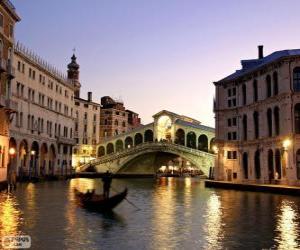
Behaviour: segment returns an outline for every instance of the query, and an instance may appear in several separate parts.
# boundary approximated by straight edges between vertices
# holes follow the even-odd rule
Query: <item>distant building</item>
[[[136,113],[130,110],[126,110],[126,111],[128,114],[128,130],[131,130],[136,128],[140,126],[141,126],[141,119],[139,118],[139,114]]]
[[[215,113],[216,121],[216,142],[218,146],[217,151],[215,178],[219,180],[256,183],[266,183],[300,185],[300,49],[277,51],[265,57],[263,55],[263,47],[259,45],[259,55],[257,59],[241,60],[242,69],[215,83],[216,91]]]
[[[108,96],[101,97],[101,103],[100,126],[100,141],[103,141],[105,138],[125,133],[130,130],[139,126],[140,126],[140,118],[138,118],[138,114],[132,111],[126,110],[123,103],[115,100]]]
[[[75,95],[74,100],[75,104],[74,108],[75,112],[75,124],[74,137],[76,141],[76,144],[73,149],[73,165],[77,166],[85,163],[96,157],[96,146],[99,142],[100,124],[100,104],[93,102],[92,97],[92,92],[88,92],[87,100],[80,97],[80,89],[81,85],[79,82],[79,65],[77,64],[75,55],[73,54],[71,63],[68,66],[68,79],[74,83],[75,89]]]
[[[9,158],[11,156],[10,162],[12,162],[15,154],[14,149],[10,150],[10,156],[9,155],[9,124],[12,118],[12,114],[15,112],[17,107],[15,102],[12,101],[11,96],[11,89],[12,81],[15,77],[15,69],[13,63],[13,59],[14,31],[14,27],[16,22],[20,21],[20,18],[17,14],[15,8],[10,1],[6,0],[2,0],[0,3],[0,122],[0,182],[1,186],[6,183],[7,177],[7,172],[11,172],[12,169],[7,169]]]
[[[74,125],[74,86],[72,82],[68,80],[66,76],[58,71],[25,47],[18,43],[15,47],[14,52],[14,65],[16,69],[16,77],[13,82],[12,89],[12,99],[17,105],[17,110],[12,124],[10,128],[10,147],[16,148],[16,154],[13,166],[20,177],[41,177],[49,175],[63,175],[70,174],[72,170],[72,147],[76,144],[73,137]]]

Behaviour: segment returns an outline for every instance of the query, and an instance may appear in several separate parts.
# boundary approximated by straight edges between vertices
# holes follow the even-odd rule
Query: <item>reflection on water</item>
[[[21,213],[18,209],[17,207],[17,203],[16,198],[9,194],[4,194],[1,196],[0,205],[0,236],[18,235],[22,233],[19,230],[19,226],[20,226],[22,222]]]
[[[278,215],[278,219],[276,227],[276,231],[278,234],[275,241],[278,243],[278,249],[299,249],[299,230],[300,232],[299,223],[299,214],[296,213],[297,209],[297,205],[293,202],[291,201],[283,200],[280,205],[280,210]]]
[[[128,187],[129,192],[127,198],[139,208],[139,212],[127,202],[122,202],[111,214],[101,214],[88,211],[79,206],[75,201],[74,188],[84,192],[88,189],[96,189],[97,194],[102,192],[102,183],[100,179],[75,179],[64,182],[49,182],[19,185],[18,189],[12,194],[0,193],[0,236],[21,234],[30,235],[32,239],[33,249],[202,249],[278,249],[300,249],[300,199],[296,197],[282,196],[273,194],[235,191],[216,189],[206,189],[202,181],[196,178],[161,178],[159,179],[113,179],[113,187],[118,190]]]
[[[207,233],[206,237],[207,243],[207,249],[222,249],[222,240],[223,236],[222,231],[222,216],[221,203],[220,198],[216,194],[212,194],[207,202],[206,217],[206,222],[204,225],[205,228]]]

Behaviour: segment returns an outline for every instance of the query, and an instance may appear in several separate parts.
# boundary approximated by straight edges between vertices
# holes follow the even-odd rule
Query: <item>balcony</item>
[[[17,112],[18,108],[18,104],[17,102],[10,99],[6,99],[6,109],[16,112]]]
[[[1,58],[0,59],[0,73],[6,72],[7,68],[7,63],[5,59]]]
[[[7,75],[9,79],[14,79],[15,77],[15,69],[12,64],[12,62],[13,61],[9,60],[7,62]]]
[[[57,136],[57,143],[61,144],[74,145],[76,144],[75,139],[68,138],[61,136]]]

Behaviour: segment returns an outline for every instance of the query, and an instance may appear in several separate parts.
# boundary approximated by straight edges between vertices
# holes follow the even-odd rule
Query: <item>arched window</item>
[[[101,145],[98,149],[98,155],[97,153],[98,157],[101,157],[105,155],[105,148],[102,146]]]
[[[254,102],[257,102],[258,100],[258,91],[257,80],[254,80],[253,83],[253,91],[254,97],[253,95]]]
[[[107,154],[111,154],[114,153],[114,145],[112,143],[108,143],[106,147],[106,150]]]
[[[185,145],[185,133],[183,129],[177,129],[176,133],[175,134],[175,144],[184,145]]]
[[[243,139],[246,140],[247,140],[247,115],[243,115],[242,126],[243,124]]]
[[[243,153],[243,174],[245,179],[248,179],[248,155],[247,153]]]
[[[280,112],[278,107],[275,107],[274,110],[274,114],[275,130],[275,134],[278,135],[280,134],[280,114],[279,114]]]
[[[270,107],[267,111],[267,115],[268,131],[268,136],[271,137],[272,137],[272,111]]]
[[[193,132],[189,132],[187,135],[187,147],[188,147],[196,149],[196,134]]]
[[[297,175],[297,179],[300,180],[300,149],[298,149],[296,153],[296,161]]]
[[[243,105],[246,105],[247,99],[246,86],[244,83],[242,86],[242,101]]]
[[[255,177],[256,179],[260,179],[261,175],[260,157],[260,154],[259,150],[256,150],[255,155],[254,161],[255,171]]]
[[[114,124],[117,126],[118,126],[118,119],[117,121],[116,119]]]
[[[276,172],[278,175],[278,179],[281,179],[282,172],[281,171],[281,154],[279,149],[276,149],[275,154],[275,168]]]
[[[254,126],[254,135],[255,139],[258,139],[259,137],[259,114],[256,110],[253,114]]]
[[[108,125],[108,123],[107,119],[105,119],[104,124],[104,125]]]
[[[204,135],[200,135],[198,139],[198,149],[202,151],[206,151],[207,153],[208,149],[208,140],[207,136],[203,134]]]
[[[129,148],[133,147],[133,139],[130,137],[126,137],[125,142],[125,147],[126,149]]]
[[[271,97],[272,93],[271,78],[271,76],[269,75],[267,75],[266,80],[266,97]]]
[[[123,141],[119,139],[119,140],[116,141],[116,152],[121,152],[123,149]]]
[[[149,130],[146,130],[144,134],[145,142],[153,142],[153,131],[151,129],[147,129]]]
[[[293,88],[295,92],[299,92],[300,90],[300,67],[296,67],[295,69],[294,67],[293,74]]]
[[[124,120],[122,123],[123,128],[124,127],[126,127],[126,122]]]
[[[134,138],[135,145],[138,145],[143,143],[143,136],[139,133],[137,133]]]
[[[274,164],[273,155],[273,151],[270,149],[268,152],[268,174],[269,180],[270,182],[273,178],[274,180]]]
[[[278,75],[276,71],[273,73],[273,87],[274,95],[277,95],[279,91],[278,90]]]
[[[294,116],[295,132],[296,134],[300,134],[300,103],[297,103],[294,108]]]

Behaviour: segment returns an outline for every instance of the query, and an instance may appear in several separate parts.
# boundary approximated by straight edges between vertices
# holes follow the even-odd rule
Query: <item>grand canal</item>
[[[227,249],[260,249],[264,248],[295,249],[300,248],[300,197],[295,197],[261,193],[231,191],[227,190],[205,189],[203,181],[196,179],[162,178],[157,180],[149,179],[118,179],[113,181],[114,190],[122,190],[126,185],[129,189],[128,199],[141,209],[139,210],[125,202],[115,209],[114,213],[104,215],[90,212],[78,206],[73,193],[73,187],[77,187],[82,190],[95,187],[97,192],[101,192],[101,181],[96,179],[74,179],[70,181],[50,182],[20,185],[14,193],[9,195],[4,193],[0,194],[0,236],[23,234],[32,236],[32,249]]]

